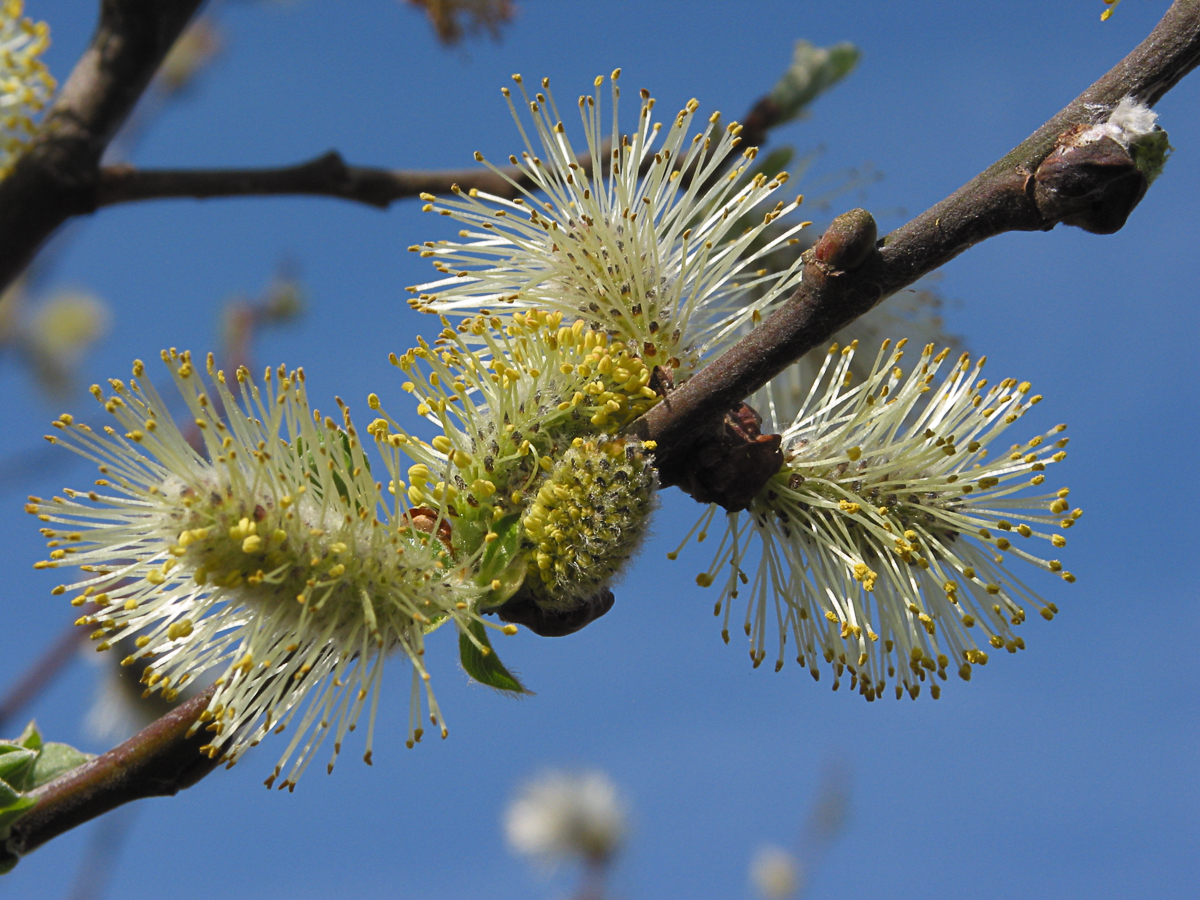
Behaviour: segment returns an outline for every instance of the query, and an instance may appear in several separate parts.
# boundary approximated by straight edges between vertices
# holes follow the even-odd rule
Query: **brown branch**
[[[100,157],[146,88],[161,61],[203,0],[102,0],[99,24],[90,44],[47,113],[42,127],[0,188],[0,292],[20,274],[46,239],[71,216],[93,211]]]
[[[96,207],[153,199],[186,198],[201,199],[238,196],[300,195],[334,197],[385,209],[398,200],[418,196],[422,193],[449,193],[455,183],[464,189],[475,189],[506,198],[520,197],[520,190],[503,177],[488,169],[408,171],[349,165],[337,151],[332,150],[316,158],[290,167],[198,170],[141,170],[125,165],[101,168],[95,198]],[[533,185],[518,169],[504,170],[521,187],[532,189]],[[582,157],[581,164],[590,167],[590,158]]]
[[[207,707],[217,688],[213,686],[170,712],[119,746],[31,792],[37,803],[30,812],[13,824],[7,846],[14,854],[23,855],[72,828],[130,801],[157,796],[170,796],[196,783],[220,763],[199,751],[210,737],[201,730],[189,737],[188,731]]]
[[[806,252],[805,281],[784,308],[643,417],[634,428],[644,438],[659,441],[664,469],[695,452],[697,437],[788,364],[888,296],[985,238],[1010,230],[1047,230],[1062,221],[1094,230],[1117,230],[1142,194],[1130,190],[1129,162],[1108,146],[1103,157],[1073,158],[1069,138],[1077,126],[1096,122],[1127,94],[1153,104],[1200,61],[1200,0],[1177,0],[1157,28],[1134,52],[1011,153],[954,194],[876,244],[874,219],[862,209],[840,216],[813,249]],[[37,790],[38,806],[12,826],[11,850],[23,854],[74,826],[131,800],[172,794],[197,782],[217,764],[198,752],[204,737],[186,734],[211,699],[212,688],[167,715],[119,747]],[[33,171],[16,180],[26,187],[9,189],[17,173],[0,185],[0,243],[22,214],[5,209],[16,189],[26,198],[41,196],[28,185],[51,189],[48,197],[79,196],[80,188],[41,173],[27,155],[18,166]],[[198,3],[186,0],[107,0],[104,10],[111,21],[115,9],[164,9],[144,17],[180,28]],[[107,130],[82,128],[79,135],[106,140],[120,120],[96,114],[90,120],[111,125]],[[26,249],[29,254],[66,217],[86,209],[65,212]],[[64,129],[68,98],[84,58],[60,99],[64,111],[56,119]],[[0,277],[11,278],[12,260],[0,261]],[[25,222],[45,222],[54,217],[27,213]],[[131,105],[137,94],[115,91]],[[87,151],[97,160],[104,141]],[[103,20],[91,55],[107,26]],[[41,142],[52,149],[52,135]]]
[[[205,199],[240,196],[306,195],[337,198],[386,209],[394,202],[424,194],[447,194],[456,185],[464,190],[474,189],[511,200],[538,187],[516,166],[502,168],[503,175],[487,169],[405,171],[347,164],[339,152],[332,149],[321,156],[293,166],[231,169],[151,170],[124,165],[101,168],[93,207],[97,208],[145,200],[182,198]],[[780,123],[778,105],[767,95],[757,101],[742,123],[742,145],[759,146],[765,143],[771,129]],[[591,172],[592,156],[582,153],[577,160],[585,170]]]
[[[678,483],[669,473],[686,471],[700,446],[720,431],[724,415],[787,366],[882,301],[984,239],[1009,231],[1049,230],[1062,221],[1102,234],[1118,230],[1146,190],[1145,181],[1122,146],[1106,138],[1081,148],[1071,142],[1081,128],[1102,121],[1120,100],[1129,94],[1151,106],[1200,62],[1200,0],[1176,0],[1157,27],[1134,51],[1020,145],[952,195],[875,243],[875,222],[867,211],[857,209],[838,218],[813,249],[805,253],[804,281],[779,311],[641,418],[631,429],[643,438],[658,441],[665,483]]]
[[[136,8],[147,0],[107,0],[100,28],[50,113],[42,133],[24,155],[11,176],[0,184],[0,209],[8,208],[10,214],[0,216],[0,290],[22,271],[44,240],[68,218],[118,204],[156,199],[294,195],[333,197],[385,209],[400,199],[450,192],[454,185],[512,199],[537,188],[518,167],[495,172],[487,169],[408,171],[347,164],[336,150],[292,166],[259,168],[152,170],[122,164],[99,168],[100,156],[152,74],[200,0],[171,0],[176,13],[155,12],[161,26],[154,36],[164,44],[133,40],[137,35],[125,34],[132,12],[121,16],[120,10]],[[760,146],[779,119],[779,110],[769,96],[760,99],[749,112],[743,125],[742,142]],[[105,115],[76,115],[76,109],[104,106]],[[125,71],[133,88],[114,75],[117,69]],[[578,160],[589,171],[593,160],[585,153]],[[104,64],[109,55],[120,58],[124,65]],[[10,239],[19,232],[23,240]]]

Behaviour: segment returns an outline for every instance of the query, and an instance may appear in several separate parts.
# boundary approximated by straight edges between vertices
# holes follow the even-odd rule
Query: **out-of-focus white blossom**
[[[778,846],[768,845],[759,849],[753,858],[750,870],[750,879],[757,893],[766,900],[786,900],[796,894],[802,882],[800,866],[793,854]]]
[[[596,865],[609,861],[618,849],[628,830],[626,806],[609,776],[597,771],[578,773],[554,771],[545,773],[527,784],[508,808],[505,819],[506,834],[512,847],[519,852],[550,864],[576,858]]]

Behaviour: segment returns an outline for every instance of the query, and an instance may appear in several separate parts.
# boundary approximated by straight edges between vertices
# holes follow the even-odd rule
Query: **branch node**
[[[1080,124],[1061,135],[1054,149],[1038,167],[1033,177],[1034,200],[1040,213],[1048,223],[1062,222],[1095,234],[1110,234],[1119,231],[1147,191],[1148,181],[1138,168],[1129,150],[1109,136],[1080,143],[1080,136],[1087,131],[1087,126]]]
[[[878,235],[876,222],[870,212],[860,207],[839,215],[834,220],[813,248],[813,259],[829,271],[851,271],[863,265],[876,249]]]
[[[762,416],[747,404],[743,403],[725,414],[715,435],[693,446],[687,454],[671,454],[659,469],[661,484],[678,486],[700,503],[717,503],[730,512],[745,510],[770,478],[777,473],[784,463],[780,434],[761,434]]]

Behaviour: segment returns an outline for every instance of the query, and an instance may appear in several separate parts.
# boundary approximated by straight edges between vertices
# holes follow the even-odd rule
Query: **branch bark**
[[[199,752],[210,737],[201,730],[188,737],[188,732],[209,704],[216,690],[215,686],[181,705],[114,749],[52,781],[30,793],[38,801],[31,811],[12,825],[7,845],[14,854],[23,855],[72,828],[130,801],[157,796],[170,796],[194,784],[215,768],[220,762]]]
[[[805,281],[780,311],[635,423],[634,430],[643,438],[659,441],[661,465],[684,468],[700,437],[739,402],[804,353],[887,297],[986,238],[1010,230],[1047,230],[1062,221],[1097,230],[1117,230],[1141,195],[1129,193],[1124,164],[1119,177],[1092,158],[1077,160],[1059,153],[1078,127],[1095,123],[1128,94],[1152,105],[1200,61],[1200,0],[1177,0],[1152,34],[1130,55],[1008,155],[946,199],[876,243],[874,219],[862,209],[840,216],[806,257]],[[180,30],[200,0],[107,0],[98,36],[51,113],[55,128],[0,186],[0,246],[14,239],[16,223],[44,229],[21,245],[30,253],[67,216],[90,210],[80,197],[96,197],[95,174],[100,152],[154,70],[148,59],[168,47],[167,32]],[[171,795],[195,783],[218,764],[198,752],[204,738],[186,733],[212,698],[209,691],[186,703],[124,744],[37,791],[39,805],[13,826],[10,847],[24,854],[76,825],[136,798]],[[114,25],[136,9],[158,24],[142,33],[139,53],[113,35]],[[327,156],[284,172],[301,179],[348,166]],[[124,60],[128,77],[144,78],[135,89],[111,83],[112,63],[105,63],[105,47]],[[13,210],[12,197],[43,200],[40,189],[57,204],[55,213]],[[1065,174],[1088,189],[1068,197],[1053,189]],[[84,102],[78,95],[90,84],[109,101]],[[0,262],[0,278],[12,278],[12,256]],[[91,175],[79,167],[91,159]]]
[[[1117,143],[1106,138],[1087,153],[1073,153],[1071,139],[1079,130],[1103,120],[1122,98],[1131,95],[1151,106],[1200,62],[1200,0],[1176,0],[1157,27],[1134,51],[1007,155],[941,202],[875,243],[875,222],[865,210],[855,210],[838,218],[813,248],[805,253],[804,282],[774,315],[643,416],[630,429],[643,439],[658,441],[660,472],[685,471],[701,446],[719,432],[726,413],[809,350],[826,343],[834,333],[881,302],[979,242],[1007,231],[1048,230],[1063,221],[1101,234],[1119,230],[1146,188],[1132,161]]]
[[[516,166],[503,169],[508,179],[488,169],[436,170],[398,170],[348,164],[336,149],[312,159],[292,166],[225,169],[183,169],[163,170],[141,169],[126,165],[101,168],[93,208],[150,200],[183,198],[206,199],[242,196],[267,196],[292,195],[332,197],[385,209],[395,202],[425,193],[446,194],[456,185],[465,190],[475,189],[509,199],[521,196],[521,188],[532,190],[536,187]],[[759,99],[742,122],[742,145],[758,146],[766,142],[770,130],[779,123],[779,109],[769,95]],[[589,154],[579,156],[579,164],[590,171],[592,161]]]
[[[422,193],[449,193],[455,183],[465,190],[473,188],[506,198],[519,197],[520,191],[501,176],[487,169],[408,171],[349,165],[336,150],[332,150],[309,161],[288,167],[196,170],[143,170],[124,165],[101,168],[95,196],[95,208],[154,199],[183,198],[203,199],[239,196],[301,195],[333,197],[386,209],[395,201],[418,196]],[[509,173],[512,180],[527,188],[532,186],[515,167]],[[581,164],[588,165],[591,161],[581,157]]]
[[[21,273],[46,239],[70,217],[93,211],[100,158],[146,88],[165,55],[203,0],[102,0],[99,27],[47,114],[41,129],[0,188],[0,292]]]

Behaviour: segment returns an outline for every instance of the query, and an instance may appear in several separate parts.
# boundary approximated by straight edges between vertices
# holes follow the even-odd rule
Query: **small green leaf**
[[[499,536],[486,545],[477,576],[477,583],[486,586],[488,590],[479,602],[482,609],[493,609],[501,605],[519,589],[524,580],[527,567],[525,557],[520,553],[523,534],[520,524],[520,514],[510,514],[494,524],[491,530]]]
[[[37,801],[25,793],[50,781],[75,768],[93,757],[63,743],[44,743],[35,723],[31,721],[16,741],[0,741],[0,874],[10,871],[19,859],[5,845],[12,825],[33,807]]]
[[[48,742],[43,747],[33,766],[31,789],[41,786],[90,760],[94,756],[82,752],[66,744],[55,742]]]
[[[36,751],[41,749],[42,745],[42,739],[39,730],[37,729],[35,721],[31,720],[22,733],[14,742],[25,748]]]
[[[36,804],[36,799],[18,794],[5,785],[0,791],[0,837],[7,837],[10,826],[20,818]],[[10,803],[5,800],[5,794],[11,794],[14,798]]]
[[[513,513],[499,520],[492,527],[492,531],[499,536],[487,544],[479,567],[479,582],[486,584],[497,578],[509,565],[511,561],[520,548],[522,534],[520,526],[520,513]]]
[[[4,742],[0,744],[0,780],[4,781],[18,789],[28,789],[26,782],[32,770],[32,765],[38,755],[37,751],[23,748],[14,743]]]
[[[471,677],[482,684],[501,690],[519,694],[531,694],[512,673],[504,667],[491,647],[486,628],[481,622],[475,621],[469,625],[470,632],[486,650],[486,654],[465,631],[459,633],[460,659],[463,667]]]
[[[493,610],[504,604],[508,600],[518,591],[523,584],[528,571],[527,561],[524,555],[518,555],[498,577],[492,580],[487,591],[480,600],[480,607],[485,610]],[[499,583],[498,587],[491,586]]]

